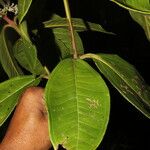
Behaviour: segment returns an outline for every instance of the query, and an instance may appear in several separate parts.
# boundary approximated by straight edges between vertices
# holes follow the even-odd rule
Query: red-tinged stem
[[[5,20],[8,24],[10,26],[13,28],[20,34],[20,30],[18,29],[17,25],[13,20],[9,19],[7,15],[5,15],[2,17],[4,21]]]

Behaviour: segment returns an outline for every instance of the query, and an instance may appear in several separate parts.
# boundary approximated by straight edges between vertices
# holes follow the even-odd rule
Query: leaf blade
[[[3,68],[9,77],[12,77],[17,76],[23,74],[16,61],[15,60],[15,59],[12,52],[12,46],[8,46],[10,45],[7,43],[6,35],[4,34],[6,34],[6,30],[11,27],[7,26],[4,26],[1,32],[0,37],[0,61],[2,65]]]
[[[65,59],[60,63],[52,73],[49,81],[46,87],[45,96],[49,114],[49,122],[50,124],[49,128],[50,132],[51,140],[55,149],[56,149],[59,144],[68,149],[72,148],[73,149],[86,149],[91,150],[95,149],[101,141],[105,133],[109,117],[109,111],[110,107],[109,98],[110,100],[109,93],[107,87],[102,79],[97,72],[90,67],[87,63],[82,60],[77,60]]]
[[[3,124],[15,107],[18,101],[18,99],[21,94],[25,89],[26,88],[34,85],[34,86],[38,84],[39,83],[39,79],[35,79],[34,76],[25,76],[19,77],[20,76],[13,78],[9,80],[5,81],[1,83],[0,84],[0,94],[1,92],[0,99],[0,127]]]
[[[72,20],[73,26],[76,31],[80,32],[88,30],[100,32],[110,34],[114,34],[111,32],[107,32],[109,31],[104,30],[102,26],[98,24],[89,22],[86,21],[86,22],[81,19],[77,18],[72,18]],[[58,19],[53,19],[49,21],[47,21],[43,23],[45,28],[68,28],[68,24],[67,19],[63,18],[58,18],[60,19],[56,18]]]
[[[20,24],[19,23],[19,28],[21,33],[21,37],[26,39],[26,40],[30,42],[30,37],[28,33],[27,23],[28,22],[24,21]]]
[[[61,53],[61,57],[64,59],[65,58],[71,57],[73,54],[72,46],[70,36],[69,38],[69,33],[67,29],[57,28],[52,30],[55,37],[55,41],[57,45],[58,46]],[[77,51],[79,55],[84,53],[84,50],[82,42],[80,38],[80,37],[76,31],[74,34],[76,40],[77,50]]]
[[[100,58],[96,59],[93,59],[96,64],[98,68],[104,75],[112,84],[120,93],[125,99],[126,99],[141,112],[147,117],[150,118],[150,92],[148,86],[140,75],[134,67],[127,62],[116,55],[102,54],[96,55]]]
[[[133,20],[139,24],[144,30],[148,40],[150,41],[150,5],[149,0],[125,0],[127,1],[119,0],[111,0],[120,6],[128,10]]]
[[[26,40],[27,39],[20,38],[15,44],[13,48],[13,52],[15,57],[21,66],[32,73],[32,74],[37,75],[43,74],[44,73],[44,69],[42,65],[38,59],[37,56],[37,52],[36,48],[31,42]]]
[[[136,12],[130,11],[129,12],[133,20],[139,24],[143,29],[145,32],[145,34],[148,40],[150,41],[150,15],[141,14]]]
[[[130,11],[138,12],[144,14],[150,14],[150,5],[149,0],[141,0],[143,1],[139,0],[134,1],[136,0],[125,0],[127,1],[121,0],[111,0],[111,1],[124,8]]]
[[[18,13],[19,25],[23,20],[23,19],[27,13],[31,5],[32,1],[33,0],[18,0]]]

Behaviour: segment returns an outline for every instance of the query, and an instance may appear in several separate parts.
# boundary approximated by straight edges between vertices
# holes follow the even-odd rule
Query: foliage
[[[134,20],[140,25],[141,25],[144,30],[147,37],[150,42],[150,4],[149,0],[111,0],[120,6],[128,10],[130,14],[133,19]]]
[[[88,30],[96,32],[100,32],[113,35],[113,33],[104,30],[100,25],[93,23],[84,21],[80,18],[71,18],[68,1],[64,0],[65,11],[67,18],[62,18],[57,15],[53,15],[51,19],[42,23],[44,29],[50,29],[46,30],[53,33],[55,42],[60,52],[58,55],[60,59],[59,62],[51,72],[48,70],[49,66],[43,66],[38,56],[37,46],[28,31],[26,16],[31,6],[32,0],[18,0],[18,13],[15,5],[8,4],[11,9],[0,9],[0,15],[5,23],[1,26],[0,41],[0,61],[3,68],[9,78],[7,81],[0,83],[0,124],[1,126],[14,109],[18,101],[20,94],[27,88],[31,86],[37,86],[42,80],[44,78],[48,80],[45,86],[45,98],[48,114],[50,139],[55,150],[60,145],[67,149],[90,150],[95,150],[102,140],[107,128],[110,110],[110,97],[108,88],[104,80],[101,76],[102,73],[112,84],[121,95],[147,117],[150,118],[150,89],[138,72],[133,66],[118,56],[113,54],[85,54],[83,44],[79,34],[79,32],[85,32]],[[112,0],[116,3],[129,10],[133,18],[143,27],[148,38],[149,38],[149,1],[134,1]],[[100,72],[100,74],[88,64],[89,60],[95,63]],[[10,33],[10,29],[17,33],[17,37],[12,39],[9,35]],[[9,11],[12,11],[16,16],[11,20],[8,16]],[[32,32],[38,37],[39,28],[35,28]],[[145,17],[145,22],[141,21]],[[56,49],[50,49],[54,51]]]

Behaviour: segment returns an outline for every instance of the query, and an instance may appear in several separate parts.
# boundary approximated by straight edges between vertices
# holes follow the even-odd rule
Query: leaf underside
[[[76,31],[80,32],[88,30],[100,32],[108,34],[114,34],[111,32],[109,32],[105,30],[102,26],[98,24],[85,21],[83,19],[77,18],[72,18],[72,20],[73,26]],[[49,21],[47,21],[43,23],[45,28],[63,28],[68,29],[68,22],[66,18],[56,17],[55,19],[55,16],[53,20],[53,18]]]
[[[123,0],[111,0],[120,6],[128,10],[130,14],[134,21],[136,21],[144,30],[148,40],[150,41],[150,4],[149,0],[125,0],[127,1]]]
[[[27,39],[20,38],[15,44],[13,48],[13,52],[15,57],[21,66],[32,73],[32,74],[36,75],[40,75],[40,74],[44,73],[44,69],[37,57],[37,53],[36,48],[31,42],[26,40]]]
[[[150,5],[149,0],[112,0],[110,1],[114,2],[120,6],[128,10],[129,10],[145,14],[150,14]]]
[[[140,75],[134,67],[124,60],[118,56],[117,55],[103,54],[99,54],[99,59],[94,59],[94,60],[96,64],[99,69],[104,75],[112,84],[120,93],[122,95],[133,105],[146,116],[149,118],[150,118],[150,91],[148,86]]]
[[[23,20],[23,19],[27,13],[31,5],[32,1],[33,0],[18,0],[18,16],[19,22],[20,24]]]
[[[49,130],[50,138],[55,150],[56,150],[59,144],[60,144],[65,148],[69,150],[71,149],[74,150],[78,149],[79,150],[91,150],[96,149],[103,137],[106,130],[109,118],[110,104],[110,98],[108,89],[103,80],[98,73],[85,62],[82,60],[65,59],[59,63],[52,73],[48,82],[46,86],[45,97],[49,114]]]
[[[65,58],[72,57],[73,53],[72,44],[72,42],[70,38],[69,33],[67,29],[60,28],[56,28],[52,30],[54,35],[56,44],[58,47],[61,53],[61,57],[64,59]],[[74,32],[74,35],[76,40],[77,50],[78,54],[83,54],[84,52],[84,50],[81,39],[80,38],[80,37],[77,32]]]
[[[18,77],[20,76],[13,78],[4,82],[0,84],[0,126],[2,125],[9,116],[15,107],[18,101],[19,97],[24,90],[28,87],[37,85],[39,83],[39,79],[35,79],[34,76],[22,76]]]
[[[150,41],[150,14],[148,15],[141,14],[136,12],[131,11],[129,12],[134,21],[135,21],[142,27],[145,32],[145,34],[148,40]]]
[[[21,37],[25,39],[30,42],[30,37],[28,33],[27,21],[23,21],[20,25],[19,23],[19,28],[21,33]]]

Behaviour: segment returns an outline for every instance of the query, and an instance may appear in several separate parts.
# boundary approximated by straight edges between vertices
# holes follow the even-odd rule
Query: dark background
[[[110,53],[117,54],[135,66],[140,73],[148,84],[150,84],[149,75],[150,77],[149,69],[150,59],[150,43],[146,38],[143,30],[138,24],[133,21],[127,11],[119,7],[115,4],[107,0],[94,0],[90,1],[86,0],[70,0],[70,4],[72,15],[72,17],[76,17],[83,18],[84,20],[93,22],[101,24],[106,30],[116,33],[115,36],[101,33],[91,32],[85,32],[80,34],[84,44],[85,52],[102,53]],[[150,150],[150,121],[144,116],[139,112],[129,103],[106,81],[110,89],[111,97],[111,108],[110,119],[107,131],[99,149],[104,150]],[[52,14],[56,13],[63,17],[65,16],[63,5],[63,0],[34,0],[31,8],[29,13],[27,17],[29,28],[33,29],[37,27],[42,30],[40,32],[41,38],[39,39],[33,37],[35,43],[37,44],[39,56],[42,62],[49,64],[52,64],[48,67],[51,69],[57,64],[57,56],[54,52],[51,53],[49,49],[54,45],[47,40],[49,36],[46,31],[41,29],[41,22],[42,21],[49,20]],[[4,127],[2,127],[0,131],[4,131]],[[5,77],[3,74],[1,80]],[[47,54],[45,59],[45,53]]]

